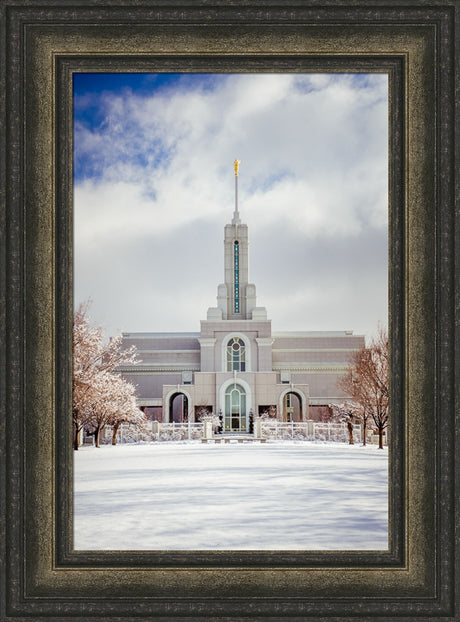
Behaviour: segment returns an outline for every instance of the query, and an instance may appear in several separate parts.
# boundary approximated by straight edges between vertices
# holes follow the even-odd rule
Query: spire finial
[[[238,172],[240,160],[236,159],[234,161],[235,183],[235,208],[233,217],[232,222],[233,225],[237,225],[241,224],[238,208]]]

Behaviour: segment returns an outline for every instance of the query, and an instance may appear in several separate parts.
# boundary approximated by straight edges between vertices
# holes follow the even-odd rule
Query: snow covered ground
[[[285,441],[286,442],[229,444],[173,443],[85,447],[74,453],[74,549],[99,550],[243,550],[382,550],[388,548],[388,451],[369,446],[328,443]]]

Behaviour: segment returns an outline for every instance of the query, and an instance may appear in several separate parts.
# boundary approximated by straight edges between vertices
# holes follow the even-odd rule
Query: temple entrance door
[[[227,389],[225,395],[225,407],[224,428],[224,432],[229,433],[235,433],[248,432],[248,420],[246,408],[246,394],[244,390],[240,385],[232,384]]]

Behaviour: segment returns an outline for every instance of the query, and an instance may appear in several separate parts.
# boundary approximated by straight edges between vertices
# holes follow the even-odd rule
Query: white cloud
[[[281,226],[307,245],[319,239],[332,249],[336,240],[356,240],[368,230],[387,238],[387,78],[383,74],[374,76],[277,74],[246,75],[240,74],[218,79],[214,89],[198,88],[192,91],[190,77],[174,89],[148,97],[127,93],[102,96],[103,115],[100,125],[91,129],[79,122],[75,129],[75,150],[77,162],[85,168],[86,178],[75,183],[76,289],[77,302],[93,292],[95,313],[98,306],[96,292],[103,288],[114,316],[111,324],[129,330],[155,330],[171,321],[170,330],[182,329],[204,317],[203,300],[190,294],[187,303],[169,312],[174,296],[164,279],[165,310],[156,305],[149,317],[150,326],[139,327],[138,318],[155,280],[154,276],[141,286],[133,274],[146,274],[146,266],[138,264],[133,249],[149,240],[151,248],[162,246],[162,268],[165,272],[184,262],[194,265],[195,283],[203,279],[207,297],[210,278],[215,279],[216,264],[222,266],[222,276],[212,282],[212,291],[223,276],[222,239],[223,225],[230,220],[234,205],[233,159],[241,159],[239,183],[240,211],[244,221],[248,223],[252,240],[270,239]],[[127,244],[131,250],[121,257],[128,274],[123,283],[125,300],[132,300],[132,310],[118,311],[109,284],[120,282],[108,269],[98,271],[90,257],[113,256],[114,249],[120,254]],[[314,329],[324,317],[324,309],[313,310],[312,297],[300,296],[291,315],[305,315],[306,329]],[[192,232],[197,240],[185,259],[182,253]],[[207,222],[217,240],[199,238]],[[366,300],[356,300],[357,317],[361,317]],[[375,280],[387,295],[381,269]],[[173,282],[172,287],[187,292],[188,283]],[[285,317],[278,305],[268,310],[273,319],[278,312]],[[337,329],[344,328],[337,309]],[[170,247],[163,247],[161,239],[171,239]],[[334,296],[330,297],[330,307],[337,305]],[[78,106],[96,103],[79,100]],[[278,244],[277,252],[283,254],[283,246]],[[213,297],[204,306],[214,305]],[[302,271],[302,264],[291,269]],[[251,253],[259,253],[252,244]]]

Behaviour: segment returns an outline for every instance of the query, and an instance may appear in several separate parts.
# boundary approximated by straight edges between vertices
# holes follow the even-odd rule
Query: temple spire
[[[241,224],[240,216],[238,209],[238,172],[240,160],[235,159],[234,162],[235,184],[235,208],[232,221],[232,225],[237,225]]]

